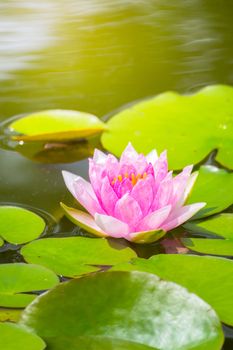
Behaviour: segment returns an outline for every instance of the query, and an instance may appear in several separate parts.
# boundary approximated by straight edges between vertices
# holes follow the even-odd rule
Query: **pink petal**
[[[90,181],[95,192],[98,198],[99,198],[100,194],[101,181],[104,176],[105,176],[106,170],[105,170],[107,159],[107,155],[97,149],[95,149],[93,159],[89,159],[89,175]]]
[[[142,174],[147,170],[145,169],[149,166],[148,165],[146,158],[143,154],[139,154],[138,157],[135,162],[136,173],[139,174],[137,173]]]
[[[100,191],[102,182],[101,182],[106,173],[105,168],[103,165],[95,163],[93,160],[94,159],[89,159],[89,176],[91,184],[94,190],[97,197],[100,198]]]
[[[94,150],[93,160],[96,164],[103,165],[105,165],[107,159],[107,155],[101,151],[97,149]]]
[[[192,174],[191,175],[188,180],[186,186],[183,196],[181,199],[181,205],[182,205],[186,202],[189,195],[192,190],[197,178],[199,173],[197,172],[199,171],[197,171]]]
[[[135,174],[136,172],[136,167],[135,169],[134,165],[130,164],[127,164],[125,163],[121,165],[119,172],[120,175],[125,176],[126,174],[131,175],[132,173]]]
[[[115,208],[115,212],[114,216],[120,220],[128,224],[130,228],[131,232],[135,228],[142,217],[142,212],[140,207],[137,201],[132,197],[128,194],[126,194],[121,198],[120,198],[116,204]]]
[[[172,204],[171,201],[173,190],[173,185],[172,180],[163,180],[159,185],[158,190],[154,199],[152,206],[152,210],[155,211],[155,210],[168,205],[171,204]]]
[[[169,216],[167,220],[162,224],[162,228],[166,231],[168,231],[175,228],[179,226],[185,222],[193,216],[201,209],[207,204],[205,203],[196,203],[194,204],[188,205],[180,208],[175,211],[174,213],[172,212]]]
[[[140,206],[142,213],[143,216],[146,215],[151,207],[154,197],[153,189],[154,183],[154,178],[152,175],[148,175],[146,179],[139,180],[135,186],[133,188],[131,192],[131,197],[133,197],[137,202]]]
[[[132,183],[131,182],[128,178],[125,178],[122,182],[118,181],[116,183],[114,186],[114,190],[116,191],[118,198],[121,198],[124,194],[129,193],[130,193],[133,187]]]
[[[164,179],[165,182],[165,180],[169,180],[173,179],[173,171],[169,171]]]
[[[125,238],[129,241],[130,241],[142,244],[155,242],[156,241],[163,237],[166,233],[165,231],[161,230],[151,230],[149,231],[143,231],[131,233]]]
[[[122,154],[120,160],[120,164],[123,165],[125,163],[132,164],[137,160],[138,156],[138,154],[130,142],[129,142]]]
[[[127,224],[111,216],[98,214],[95,214],[95,221],[98,226],[105,232],[110,236],[117,238],[124,237],[126,237],[127,236],[129,232],[129,228]]]
[[[101,213],[106,213],[100,205],[91,185],[91,184],[80,177],[79,177],[75,180],[74,185],[75,197],[82,206],[83,206],[93,217],[96,212]]]
[[[100,193],[102,205],[106,213],[110,215],[113,215],[116,203],[118,199],[118,197],[109,182],[108,176],[107,178],[106,176],[103,180],[101,188],[101,193]]]
[[[112,181],[114,178],[115,177],[119,175],[120,167],[120,165],[117,159],[117,158],[110,154],[108,154],[106,164],[106,173],[109,178],[109,181]]]
[[[141,220],[141,221],[137,227],[137,231],[141,231],[156,230],[160,228],[162,223],[165,221],[170,213],[172,207],[170,206],[172,205],[168,205],[168,206],[161,208],[149,214]]]
[[[165,151],[163,152],[162,152],[155,164],[154,169],[155,183],[157,188],[160,183],[166,176],[168,172],[167,154],[167,152]]]
[[[155,149],[153,150],[148,154],[147,155],[146,157],[147,163],[151,163],[154,167],[156,161],[158,160],[158,155],[156,150]]]
[[[77,175],[64,170],[63,169],[62,173],[65,184],[68,189],[73,196],[75,197],[75,191],[74,184],[75,180],[79,178],[79,176]]]
[[[74,223],[89,232],[97,236],[103,237],[108,235],[100,229],[97,225],[92,217],[88,214],[84,212],[74,208],[71,208],[62,203],[61,204],[61,205],[65,212],[68,218]]]
[[[185,189],[187,185],[188,180],[192,171],[193,166],[192,165],[184,168],[182,172],[175,177],[173,179],[173,192],[171,201],[173,205],[181,206],[182,204],[182,200],[184,195]]]

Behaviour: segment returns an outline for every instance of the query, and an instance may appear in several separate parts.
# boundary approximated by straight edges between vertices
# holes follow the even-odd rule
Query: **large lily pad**
[[[207,237],[213,235],[216,237],[210,238],[186,238],[182,240],[183,244],[188,248],[195,251],[202,253],[218,255],[226,255],[233,256],[233,214],[228,213],[224,213],[210,218],[205,220],[200,220],[188,223],[184,227],[193,232],[199,234],[207,235]],[[226,238],[224,239],[215,239],[217,238]]]
[[[46,110],[27,115],[12,122],[9,126],[10,130],[22,134],[19,136],[14,136],[12,139],[28,141],[58,141],[71,140],[86,137],[100,133],[107,127],[100,119],[93,115],[87,113],[69,110]]]
[[[227,259],[207,256],[184,255],[178,254],[162,254],[151,257],[149,260],[135,258],[132,263],[114,267],[115,270],[127,271],[136,270],[149,272],[155,274],[163,279],[172,281],[185,287],[191,292],[195,293],[213,307],[218,314],[223,323],[233,326],[233,261]]]
[[[94,350],[150,350],[155,350],[155,348],[142,344],[136,343],[132,341],[127,341],[119,339],[107,337],[99,336],[81,336],[77,337],[74,336],[70,337],[53,337],[49,342],[53,345],[47,349],[56,350],[62,350],[66,349],[73,350],[79,350],[83,349]]]
[[[107,124],[109,129],[102,136],[102,142],[105,148],[119,156],[130,140],[139,152],[149,153],[154,147],[160,152],[167,148],[168,152],[170,168],[175,169],[179,169],[190,163],[195,164],[201,161],[214,149],[218,149],[217,160],[223,165],[233,169],[233,114],[232,110],[233,100],[233,88],[221,85],[216,85],[203,88],[195,94],[183,96],[173,92],[166,92],[148,100],[137,103],[132,106],[122,110],[111,118]]]
[[[216,350],[221,348],[223,338],[220,323],[214,311],[203,301],[180,286],[170,282],[162,281],[157,277],[148,273],[136,272],[105,272],[70,281],[62,284],[39,298],[23,312],[21,323],[32,329],[45,340],[50,350],[62,349],[56,346],[60,338],[95,337],[104,338],[135,343],[163,350],[204,349]],[[132,344],[128,347],[122,349],[138,349]],[[110,350],[111,346],[104,347]]]
[[[191,231],[195,233],[201,234],[209,236],[210,235],[220,236],[227,239],[233,239],[233,214],[231,213],[224,213],[202,220],[197,220],[192,222],[192,221],[185,224],[184,227]]]
[[[4,308],[0,308],[0,322],[4,322],[8,321],[13,322],[17,322],[19,320],[22,310],[22,309]]]
[[[45,228],[45,223],[43,219],[39,216],[33,212],[20,207],[10,206],[0,206],[0,236],[10,243],[16,244],[20,244],[28,242],[37,238],[41,235]]]
[[[63,275],[67,277],[75,277],[87,273],[99,270],[103,265],[111,266],[122,262],[126,262],[137,256],[135,252],[129,248],[126,248],[120,244],[111,242],[103,238],[68,237],[66,238],[51,238],[38,240],[30,243],[22,248],[21,252],[27,262],[43,265],[51,269],[60,275]]]
[[[198,202],[207,202],[206,206],[195,215],[195,218],[199,218],[211,215],[220,212],[228,207],[233,204],[233,174],[223,169],[220,169],[214,166],[202,166],[200,168],[198,177],[191,194],[188,200],[188,204]]]
[[[5,307],[13,307],[22,308],[29,304],[30,302],[34,300],[36,296],[33,292],[46,290],[53,287],[59,283],[58,277],[50,270],[44,267],[40,266],[21,263],[16,263],[12,264],[0,264],[0,306]]]
[[[17,350],[15,349],[24,350],[43,350],[46,346],[46,345],[43,340],[33,333],[24,327],[21,326],[16,324],[8,323],[0,323],[0,349],[9,350]]]

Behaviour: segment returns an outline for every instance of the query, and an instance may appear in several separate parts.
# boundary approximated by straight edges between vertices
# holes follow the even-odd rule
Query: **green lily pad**
[[[156,348],[145,345],[133,342],[134,341],[127,341],[121,340],[114,338],[98,336],[75,337],[56,337],[50,338],[50,343],[53,345],[48,349],[55,350],[62,350],[66,349],[73,350],[79,350],[83,349],[94,350],[152,350],[156,350]]]
[[[36,296],[33,292],[46,290],[53,287],[59,283],[58,277],[50,270],[44,267],[35,265],[31,265],[22,263],[16,263],[12,264],[0,264],[0,307],[23,308],[36,298]]]
[[[131,141],[137,150],[143,153],[147,153],[155,148],[160,152],[167,148],[168,152],[170,169],[180,169],[189,164],[195,164],[201,161],[214,149],[218,149],[217,160],[226,167],[233,168],[233,114],[232,110],[233,100],[233,88],[222,85],[216,85],[203,88],[195,94],[183,96],[173,92],[166,92],[148,100],[142,101],[124,109],[112,117],[107,123],[108,129],[102,136],[102,142],[105,148],[119,156],[129,141]]]
[[[3,244],[4,246],[4,241],[0,236],[0,248]]]
[[[62,284],[40,297],[23,312],[21,323],[33,330],[46,341],[49,349],[56,350],[59,338],[67,337],[71,338],[84,337],[105,337],[116,340],[136,343],[154,348],[158,348],[162,350],[204,349],[216,350],[221,348],[223,337],[219,319],[213,310],[202,300],[182,287],[170,282],[163,281],[151,274],[139,272],[107,272],[94,274]],[[138,349],[131,346],[130,349]]]
[[[8,321],[13,322],[18,322],[19,319],[22,312],[22,309],[4,308],[0,308],[0,322],[4,322]]]
[[[42,339],[38,337],[38,336],[27,329],[26,328],[16,324],[8,323],[0,323],[0,349],[9,350],[17,350],[15,349],[24,350],[41,350],[45,349],[46,345]]]
[[[199,218],[212,215],[216,213],[220,212],[227,208],[233,204],[233,173],[230,173],[224,169],[220,169],[214,166],[202,166],[200,168],[198,177],[191,194],[187,202],[187,204],[198,202],[207,202],[206,206],[195,215],[195,218]]]
[[[103,238],[68,237],[66,238],[51,238],[38,240],[30,243],[21,249],[21,253],[27,262],[32,263],[39,264],[49,268],[58,274],[68,277],[75,277],[98,270],[103,266],[111,266],[123,262],[129,261],[136,256],[135,252],[129,248],[126,248],[120,244],[111,242]]]
[[[198,252],[212,255],[229,256],[233,256],[233,239],[229,240],[208,239],[196,238],[184,238],[186,239],[182,239],[182,243],[190,250]]]
[[[210,218],[209,218],[202,220],[197,220],[192,222],[192,221],[185,224],[184,227],[193,232],[196,233],[207,235],[213,235],[220,236],[227,239],[233,239],[233,214],[229,213],[221,213],[223,214],[216,215]]]
[[[217,235],[217,237],[210,238],[188,238],[182,239],[183,244],[188,248],[194,251],[202,253],[218,255],[226,255],[233,256],[233,214],[228,213],[224,213],[210,218],[205,220],[201,220],[188,223],[183,226],[191,231],[195,233],[207,235],[209,237],[209,235]],[[224,239],[215,239],[217,238],[226,238]]]
[[[13,136],[13,139],[27,141],[58,141],[71,140],[86,137],[100,133],[106,128],[106,125],[98,118],[94,115],[82,112],[69,110],[46,110],[44,111],[36,112],[25,116],[12,122],[9,127],[11,131],[23,134],[21,135]]]
[[[113,267],[113,270],[127,271],[138,270],[153,273],[163,279],[171,281],[186,287],[189,291],[196,294],[213,307],[220,317],[221,321],[229,325],[233,326],[233,261],[228,259],[206,256],[202,256],[175,254],[161,254],[152,257],[148,260],[136,258],[130,263]]]
[[[16,244],[20,244],[28,242],[33,240],[39,237],[43,232],[45,228],[45,223],[43,219],[39,216],[33,212],[20,207],[8,206],[0,206],[0,236],[10,243]]]

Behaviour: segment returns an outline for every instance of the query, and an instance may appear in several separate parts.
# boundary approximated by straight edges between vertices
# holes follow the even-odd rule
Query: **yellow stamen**
[[[113,185],[116,183],[117,179],[115,176],[113,180],[111,183]]]
[[[135,186],[137,184],[138,180],[143,179],[143,180],[146,179],[147,175],[147,174],[145,171],[143,174],[139,173],[136,175],[133,173],[130,174],[126,173],[122,175],[118,175],[117,177],[114,177],[111,183],[113,186],[117,181],[122,182],[125,178],[129,178],[133,186]]]
[[[118,179],[121,183],[122,181],[122,175],[118,175]]]
[[[131,180],[133,187],[137,182],[137,180],[134,173],[132,173],[131,176]]]

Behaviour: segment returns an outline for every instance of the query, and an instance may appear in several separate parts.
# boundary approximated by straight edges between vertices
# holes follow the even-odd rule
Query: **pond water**
[[[26,0],[5,0],[0,3],[0,122],[19,114],[54,108],[83,110],[104,118],[114,110],[129,102],[169,90],[187,93],[206,85],[219,83],[233,84],[233,47],[232,43],[233,31],[232,17],[233,13],[233,2],[229,0],[137,0],[42,0],[38,1]],[[67,203],[71,200],[64,185],[61,175],[61,169],[77,172],[82,176],[87,176],[87,161],[83,160],[79,162],[50,164],[35,162],[7,149],[0,149],[0,202],[21,204],[40,209],[51,215],[60,222],[60,230],[66,232],[74,229],[73,225],[64,219],[59,204],[60,200]],[[17,254],[8,246],[8,250],[2,253],[1,261],[14,261],[18,259]],[[232,349],[233,343],[228,339],[224,349]],[[231,338],[232,334],[229,328],[226,333]]]

